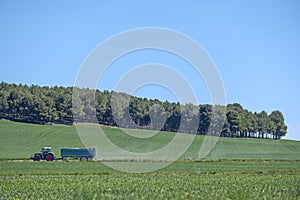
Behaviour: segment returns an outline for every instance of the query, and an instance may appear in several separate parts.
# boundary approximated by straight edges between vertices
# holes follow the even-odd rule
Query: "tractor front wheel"
[[[53,161],[54,159],[54,155],[52,154],[48,154],[46,157],[46,161]]]
[[[35,155],[33,158],[33,161],[40,161],[41,157],[39,155]]]

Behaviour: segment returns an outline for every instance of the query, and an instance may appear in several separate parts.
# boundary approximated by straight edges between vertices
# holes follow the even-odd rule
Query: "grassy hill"
[[[32,162],[5,160],[9,159],[26,159],[43,146],[51,146],[59,157],[59,147],[84,147],[76,131],[75,126],[55,125],[49,126],[26,124],[0,120],[0,176],[0,199],[101,199],[105,198],[120,199],[252,199],[299,199],[299,181],[300,142],[296,141],[229,138],[220,138],[212,151],[206,159],[223,159],[211,162],[183,161],[174,162],[166,168],[150,173],[125,173],[113,169],[101,162]],[[161,148],[174,138],[175,133],[164,132],[148,138],[133,138],[123,133],[118,128],[102,127],[108,138],[115,144],[129,151],[140,152],[146,152]],[[189,157],[196,158],[205,137],[201,136],[196,136],[191,146],[181,158],[185,159]],[[155,131],[127,130],[131,134],[143,134],[144,137],[153,135]],[[129,162],[139,165],[140,167],[161,164],[160,162]],[[94,128],[99,125],[84,125],[87,135],[92,126]],[[125,165],[130,163],[113,161],[118,165]],[[184,133],[182,139],[192,136]],[[232,160],[234,159],[252,159],[250,160]]]
[[[18,123],[4,120],[0,120],[0,159],[26,159],[35,152],[39,151],[42,146],[51,146],[56,154],[59,155],[59,147],[84,147],[78,135],[75,126],[55,125],[50,126]],[[220,138],[212,151],[207,157],[207,159],[241,159],[284,160],[300,160],[300,142],[288,140],[274,140],[260,139]],[[149,138],[137,138],[131,137],[125,134],[117,128],[102,127],[108,138],[115,144],[126,150],[134,152],[149,152],[161,148],[170,142],[176,133],[163,132]],[[190,157],[194,159],[198,157],[198,153],[203,142],[204,136],[196,136],[191,146],[182,157],[184,159]],[[137,132],[141,134],[154,134],[154,131],[127,130],[133,132]]]

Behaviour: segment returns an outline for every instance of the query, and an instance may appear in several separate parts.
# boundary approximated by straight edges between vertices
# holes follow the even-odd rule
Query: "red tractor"
[[[47,161],[53,161],[55,159],[55,155],[52,151],[51,147],[42,147],[42,148],[41,152],[36,153],[32,156],[29,158],[32,159],[34,161],[46,160]]]

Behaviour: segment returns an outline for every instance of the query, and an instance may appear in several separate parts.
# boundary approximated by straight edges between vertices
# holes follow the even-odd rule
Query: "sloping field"
[[[112,169],[101,162],[94,161],[82,162],[78,161],[62,162],[58,161],[50,162],[31,162],[18,159],[27,159],[34,152],[39,151],[42,146],[51,146],[58,156],[60,147],[83,147],[76,130],[75,126],[46,126],[18,123],[0,120],[0,195],[0,199],[299,199],[299,167],[300,161],[299,154],[300,142],[284,140],[279,141],[255,139],[220,138],[214,149],[207,157],[208,161],[196,161],[184,160],[188,157],[195,159],[204,140],[204,136],[196,136],[188,151],[182,156],[182,160],[175,162],[163,169],[149,173],[126,173]],[[170,142],[175,134],[163,132],[156,135],[154,131],[126,130],[127,133],[134,134],[154,135],[148,138],[135,138],[127,135],[118,129],[107,127],[102,127],[108,138],[115,144],[129,151],[140,152],[152,151],[161,148]],[[160,162],[134,162],[139,166],[160,164]],[[94,125],[83,125],[87,135]],[[126,162],[112,162],[121,165]],[[182,138],[191,136],[186,134]]]
[[[18,123],[4,120],[0,120],[0,159],[25,159],[35,152],[38,152],[42,146],[51,146],[54,152],[58,155],[60,147],[84,147],[78,135],[75,126],[55,125],[50,126]],[[300,141],[281,140],[259,139],[219,138],[218,142],[206,159],[249,159],[272,160],[300,160]],[[147,138],[136,138],[123,133],[122,131],[116,128],[102,127],[106,135],[113,143],[126,150],[134,152],[147,152],[156,150],[162,148],[174,138],[175,133],[162,132],[156,135],[154,131],[136,130],[127,130],[134,134],[155,135]],[[196,136],[191,146],[182,157],[182,159],[192,158],[193,159],[198,159],[198,154],[203,142],[204,136]],[[88,125],[85,125],[88,132]]]

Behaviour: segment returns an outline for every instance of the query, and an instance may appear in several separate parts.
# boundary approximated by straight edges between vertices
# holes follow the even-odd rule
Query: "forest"
[[[287,127],[284,121],[284,115],[278,110],[274,110],[269,115],[266,111],[254,112],[245,109],[238,103],[229,104],[225,106],[204,104],[199,105],[195,105],[188,103],[181,105],[177,102],[163,102],[157,99],[151,99],[136,97],[127,94],[110,91],[104,91],[57,86],[51,87],[34,85],[12,84],[0,82],[0,119],[5,119],[29,123],[46,124],[64,124],[71,125],[75,122],[90,122],[94,116],[98,124],[130,128],[136,128],[186,133],[204,135],[212,135],[226,137],[241,137],[266,138],[279,139],[287,134]],[[75,91],[79,91],[76,97],[72,96]]]

